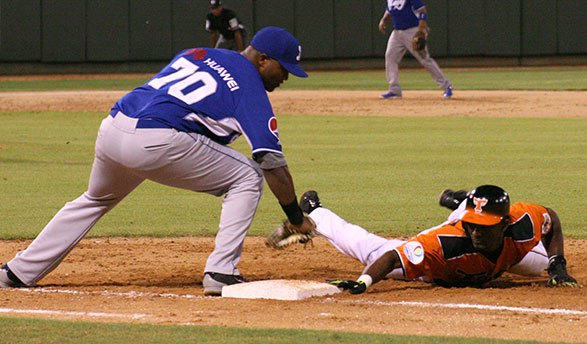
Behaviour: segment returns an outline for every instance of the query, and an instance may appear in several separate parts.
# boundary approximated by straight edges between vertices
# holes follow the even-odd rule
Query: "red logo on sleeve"
[[[206,57],[207,53],[206,50],[199,48],[194,48],[196,49],[191,49],[185,52],[184,55],[189,55],[191,54],[194,60],[200,60]]]
[[[278,138],[279,137],[277,124],[277,120],[275,117],[271,117],[268,122],[268,128],[272,134]]]

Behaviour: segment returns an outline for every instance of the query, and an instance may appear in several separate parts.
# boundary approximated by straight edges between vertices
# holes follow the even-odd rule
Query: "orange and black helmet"
[[[487,226],[495,225],[509,216],[510,200],[508,193],[498,186],[490,185],[482,185],[473,190],[467,195],[466,202],[466,209],[460,219],[465,222]]]

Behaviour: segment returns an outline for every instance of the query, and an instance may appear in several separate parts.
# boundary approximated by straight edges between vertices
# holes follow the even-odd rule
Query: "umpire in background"
[[[246,45],[246,30],[237,17],[235,12],[227,8],[225,8],[220,0],[210,0],[210,11],[207,15],[206,20],[206,31],[210,32],[210,47],[215,48],[221,48],[235,50],[239,52],[243,51]]]

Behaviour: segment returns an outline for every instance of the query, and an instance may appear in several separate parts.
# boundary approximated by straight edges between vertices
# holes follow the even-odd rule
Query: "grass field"
[[[582,91],[587,90],[587,67],[573,67],[571,68],[527,69],[448,70],[446,73],[458,90],[578,90]],[[0,83],[0,91],[34,91],[87,89],[92,90],[129,90],[144,83],[149,79],[150,75],[123,76],[121,77],[64,78],[43,80],[5,80]],[[304,89],[315,90],[319,89],[362,90],[385,90],[387,85],[382,71],[332,72],[314,72],[310,71],[307,79],[292,77],[281,87],[285,89]],[[428,73],[421,70],[402,70],[401,75],[402,87],[407,90],[423,90],[430,89],[434,86]]]
[[[223,343],[246,344],[269,343],[273,344],[302,343],[342,344],[367,343],[377,344],[389,343],[433,344],[442,343],[451,343],[455,344],[466,343],[487,343],[489,339],[468,339],[444,337],[420,337],[321,331],[236,328],[162,325],[145,325],[103,324],[83,322],[70,322],[47,320],[0,318],[0,331],[4,334],[11,334],[0,337],[0,343],[53,343],[57,344],[80,343],[141,343],[145,344],[156,343]],[[531,343],[526,341],[490,341],[494,343]]]
[[[469,188],[482,183],[496,183],[509,190],[513,200],[529,200],[557,209],[563,222],[565,235],[581,238],[587,238],[587,225],[584,218],[587,162],[587,119],[475,118],[455,117],[445,118],[319,117],[282,114],[280,118],[280,133],[299,194],[309,188],[318,189],[324,203],[351,221],[385,235],[410,235],[435,224],[447,213],[436,205],[438,193],[444,188]],[[0,113],[0,239],[33,238],[61,206],[84,191],[91,165],[96,131],[103,113]],[[197,342],[244,343],[292,343],[303,342],[352,343],[363,341],[374,343],[406,342],[415,343],[480,343],[488,340],[353,334],[340,332],[218,328],[152,325],[100,324],[12,318],[0,318],[0,342],[55,343]],[[100,222],[90,234],[96,236],[212,236],[216,232],[220,200],[210,196],[172,189],[147,182]],[[587,68],[570,69],[526,70],[448,71],[449,77],[462,89],[507,90],[587,90]],[[145,77],[108,80],[2,81],[0,91],[26,91],[88,89],[130,89],[146,81]],[[385,88],[382,71],[361,73],[315,73],[304,83],[293,77],[286,88],[379,89]],[[280,221],[281,211],[268,189],[261,203],[250,235],[265,235]],[[432,89],[434,85],[425,72],[402,72],[402,80],[406,89]],[[246,144],[242,138],[235,147],[246,153]]]
[[[582,210],[587,204],[577,191],[586,187],[584,172],[587,168],[587,161],[583,158],[587,148],[584,135],[587,130],[587,119],[471,118],[448,118],[324,117],[281,115],[280,133],[299,194],[308,189],[318,189],[325,204],[351,220],[377,232],[389,235],[411,235],[436,224],[447,212],[436,205],[437,195],[445,188],[471,188],[478,184],[491,183],[500,185],[511,192],[513,200],[529,200],[552,207],[558,211],[565,224],[565,234],[582,239],[587,236]],[[3,239],[32,238],[63,204],[85,191],[92,160],[96,128],[103,117],[102,113],[0,113],[2,158],[0,174],[3,195],[8,201],[0,203],[4,227],[0,235]],[[104,236],[206,236],[215,235],[221,199],[146,182],[100,222],[90,234]],[[271,193],[266,192],[251,231],[251,235],[266,235],[279,221],[281,212]],[[239,140],[236,146],[248,156],[246,142]]]

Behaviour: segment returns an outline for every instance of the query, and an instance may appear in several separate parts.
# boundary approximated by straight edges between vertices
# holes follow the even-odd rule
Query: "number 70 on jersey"
[[[181,57],[170,66],[177,71],[163,77],[155,78],[147,84],[157,90],[169,84],[173,84],[168,89],[167,93],[184,102],[190,106],[213,94],[217,91],[217,82],[208,72],[202,71],[198,71],[199,67],[183,57]],[[187,93],[183,93],[187,89],[191,89],[197,87]]]

